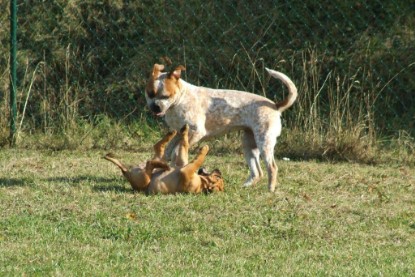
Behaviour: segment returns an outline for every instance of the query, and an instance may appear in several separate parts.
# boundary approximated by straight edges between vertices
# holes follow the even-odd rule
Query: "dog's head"
[[[163,116],[169,108],[173,105],[176,100],[181,89],[181,84],[180,79],[181,75],[181,71],[185,70],[185,66],[178,66],[169,72],[163,72],[165,66],[160,64],[155,64],[149,78],[145,91],[145,95],[148,106],[153,113],[158,116]]]
[[[205,168],[200,168],[197,174],[201,176],[203,191],[207,193],[220,191],[224,191],[224,182],[222,176],[222,175],[219,169],[214,169],[211,173],[207,172]]]

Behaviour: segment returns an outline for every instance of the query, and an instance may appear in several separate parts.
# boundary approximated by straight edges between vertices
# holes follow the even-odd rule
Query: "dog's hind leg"
[[[159,168],[165,170],[169,170],[170,168],[168,164],[165,161],[154,159],[146,162],[146,166],[145,166],[142,178],[142,188],[146,190],[151,181],[151,179],[154,169]]]
[[[187,191],[186,187],[192,179],[194,174],[196,174],[196,171],[201,167],[205,160],[205,158],[209,150],[209,146],[205,144],[199,151],[199,152],[195,158],[189,163],[180,169],[181,174],[180,176],[182,180],[180,180],[180,182],[184,187],[183,186],[183,191]]]
[[[275,138],[271,136],[267,136],[267,138],[258,145],[265,163],[267,169],[268,177],[268,188],[270,192],[274,192],[277,182],[278,167],[277,166],[274,157],[274,149],[276,142],[276,138]]]
[[[244,130],[242,141],[245,159],[249,167],[250,172],[250,176],[248,178],[245,182],[243,186],[246,187],[253,185],[259,181],[263,177],[263,173],[260,164],[260,152],[258,148],[252,131],[250,130]]]
[[[274,192],[277,182],[278,167],[277,166],[275,160],[273,156],[273,152],[270,153],[268,152],[269,153],[264,155],[264,159],[266,164],[268,176],[268,188],[270,192]]]
[[[155,159],[159,160],[163,159],[164,153],[165,155],[165,150],[166,146],[175,136],[177,132],[175,131],[171,131],[168,133],[159,141],[153,146],[154,152],[153,160]]]
[[[170,168],[168,164],[166,162],[158,160],[149,160],[151,161],[147,161],[145,169],[145,174],[151,178],[151,176],[153,172],[154,169],[159,168],[165,170],[169,170]]]

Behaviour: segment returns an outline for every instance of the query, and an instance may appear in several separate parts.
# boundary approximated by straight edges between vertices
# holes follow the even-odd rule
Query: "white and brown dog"
[[[263,175],[260,165],[260,154],[265,162],[268,174],[268,187],[270,191],[274,191],[276,186],[278,169],[274,159],[274,149],[277,138],[281,132],[281,113],[291,106],[297,98],[297,89],[293,82],[284,74],[270,69],[266,69],[271,76],[282,81],[288,88],[288,96],[283,101],[276,103],[262,96],[242,91],[206,88],[193,85],[181,79],[181,72],[186,69],[181,65],[168,72],[163,72],[165,65],[155,64],[152,71],[145,90],[145,95],[148,106],[152,112],[158,116],[163,116],[170,129],[179,130],[185,123],[190,125],[189,141],[190,147],[202,139],[235,130],[243,130],[243,145],[245,158],[250,170],[250,175],[243,186],[249,186],[255,184]]]

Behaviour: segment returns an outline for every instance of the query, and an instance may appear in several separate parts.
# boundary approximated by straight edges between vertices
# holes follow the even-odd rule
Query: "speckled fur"
[[[163,116],[168,126],[172,129],[178,130],[185,124],[190,125],[189,141],[190,147],[202,139],[236,130],[243,130],[243,145],[245,158],[250,170],[250,175],[243,186],[249,186],[258,182],[263,175],[260,165],[260,155],[264,160],[268,175],[268,189],[274,192],[277,181],[277,173],[278,169],[274,159],[274,149],[277,138],[281,133],[281,113],[293,104],[297,96],[297,90],[294,84],[285,74],[272,70],[266,69],[271,76],[280,80],[288,87],[289,94],[282,102],[276,103],[262,96],[242,91],[206,88],[193,85],[181,79],[181,71],[185,69],[182,65],[170,72],[162,72],[165,66],[156,64],[148,81],[145,94],[148,106],[157,116]]]

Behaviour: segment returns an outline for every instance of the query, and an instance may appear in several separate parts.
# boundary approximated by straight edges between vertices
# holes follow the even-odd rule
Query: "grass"
[[[329,163],[313,161],[278,161],[280,184],[275,194],[268,193],[265,179],[255,187],[242,190],[241,185],[248,172],[242,155],[238,152],[221,154],[214,148],[206,163],[209,168],[219,167],[226,178],[226,193],[207,195],[191,195],[147,196],[133,193],[117,168],[101,158],[103,150],[65,151],[6,149],[0,150],[0,241],[0,276],[30,275],[159,276],[183,275],[192,276],[271,276],[324,275],[351,276],[362,275],[413,276],[415,272],[415,170],[412,166],[393,163],[374,166],[351,163]],[[149,152],[120,151],[116,152],[127,162],[141,161],[150,156]]]

